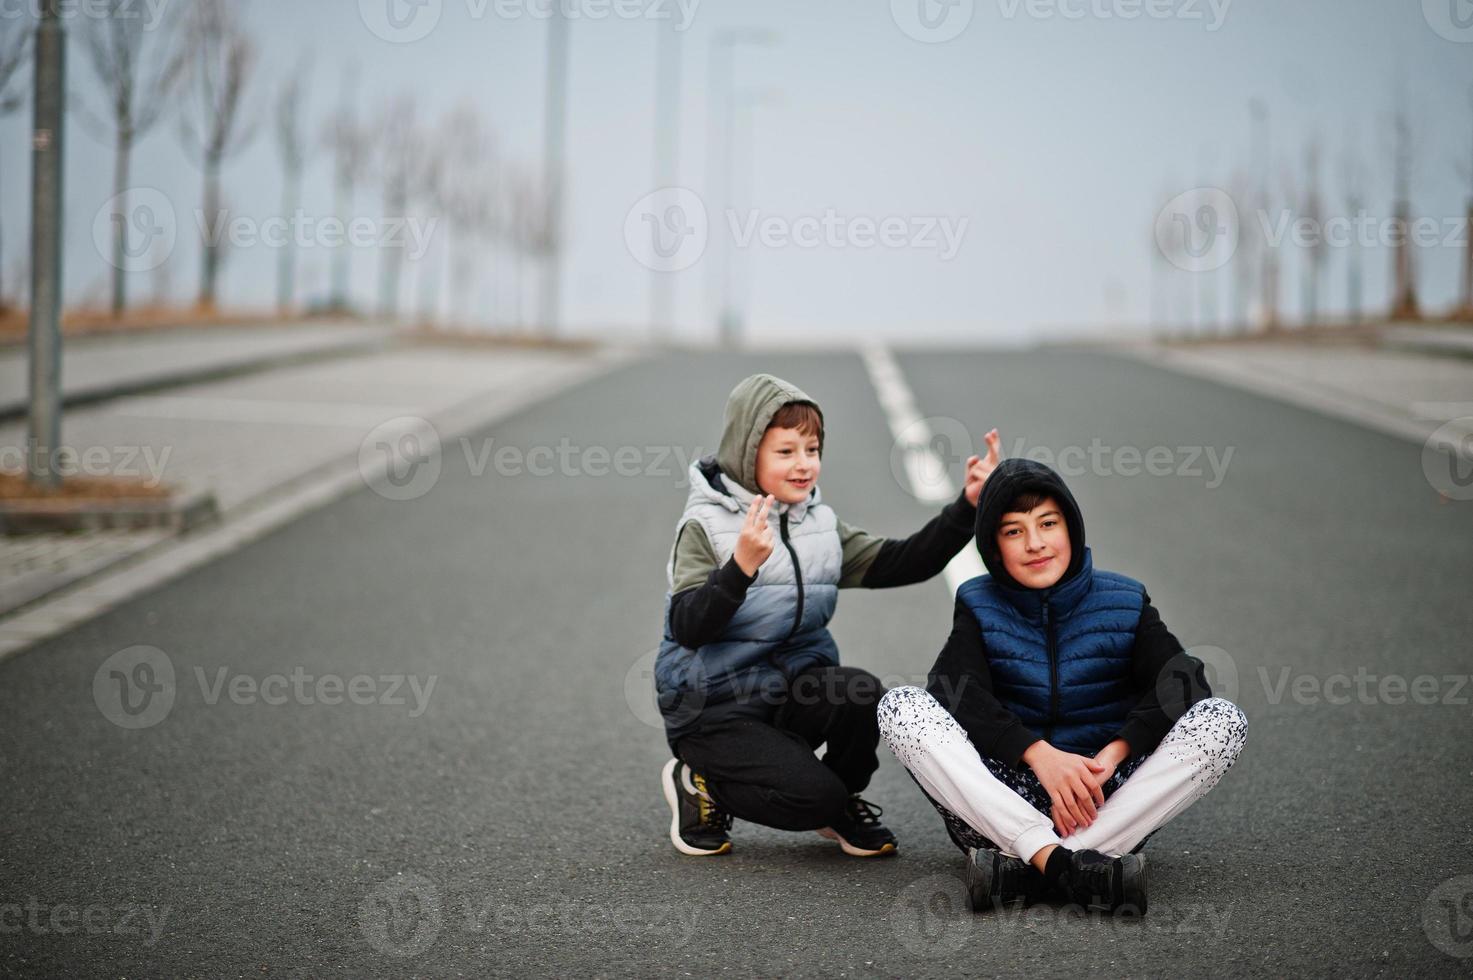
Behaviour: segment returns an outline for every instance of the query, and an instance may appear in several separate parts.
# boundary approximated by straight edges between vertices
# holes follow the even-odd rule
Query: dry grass
[[[247,311],[211,312],[179,307],[140,307],[130,310],[122,319],[115,319],[108,311],[79,309],[66,311],[62,323],[63,337],[77,337],[144,332],[185,327],[204,329],[240,326],[264,327],[300,324],[305,321],[328,324],[337,322],[354,323],[352,319],[325,317],[284,317],[274,312]],[[0,344],[24,343],[29,327],[28,312],[18,309],[0,310]]]
[[[168,498],[173,493],[169,486],[133,478],[79,476],[65,477],[56,489],[44,490],[31,484],[24,474],[2,472],[0,476],[0,502],[62,501],[79,503],[96,502],[115,502],[123,500],[144,500],[155,501]]]

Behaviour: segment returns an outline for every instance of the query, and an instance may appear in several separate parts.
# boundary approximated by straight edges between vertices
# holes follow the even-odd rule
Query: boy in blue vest
[[[1247,721],[1235,704],[1210,695],[1201,662],[1188,655],[1162,622],[1140,582],[1093,568],[1079,507],[1060,477],[1046,466],[1025,459],[1007,459],[990,475],[979,502],[975,538],[988,572],[958,589],[952,633],[932,669],[927,690],[908,686],[887,692],[879,707],[882,736],[941,814],[953,840],[967,855],[967,885],[974,910],[1038,900],[1051,893],[1095,911],[1147,911],[1145,857],[1136,853],[1149,835],[1209,791],[1235,761],[1245,742]]]
[[[692,464],[688,501],[678,526],[669,566],[663,640],[655,666],[657,697],[674,757],[662,770],[662,788],[671,811],[670,840],[682,854],[703,856],[729,853],[732,817],[788,831],[820,831],[852,856],[871,857],[895,853],[896,839],[879,821],[880,809],[860,798],[878,764],[876,706],[885,689],[872,673],[839,665],[839,652],[827,628],[840,588],[885,588],[920,582],[935,576],[971,539],[980,489],[998,458],[997,432],[988,433],[988,459],[969,458],[963,493],[910,538],[890,541],[840,521],[818,493],[825,420],[817,404],[798,388],[762,373],[739,383],[729,396],[718,454]],[[813,753],[825,744],[822,761]]]

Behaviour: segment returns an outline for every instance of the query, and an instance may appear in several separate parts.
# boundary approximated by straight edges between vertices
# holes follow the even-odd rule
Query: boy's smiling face
[[[1025,513],[1013,511],[1002,514],[996,534],[996,542],[1006,571],[1022,586],[1032,589],[1046,589],[1057,583],[1071,564],[1072,549],[1067,526],[1060,505],[1050,496]]]
[[[756,480],[760,490],[775,497],[781,503],[796,504],[805,500],[816,485],[821,467],[820,442],[817,435],[807,435],[794,428],[771,427],[766,431],[758,447],[756,458]]]

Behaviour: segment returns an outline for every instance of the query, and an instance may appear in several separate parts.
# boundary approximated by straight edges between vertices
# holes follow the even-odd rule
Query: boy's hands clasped
[[[733,556],[740,569],[750,578],[756,575],[757,571],[772,553],[775,543],[773,531],[767,518],[776,501],[774,496],[766,495],[753,500],[748,510]]]
[[[1102,785],[1115,768],[1095,758],[1089,758],[1059,750],[1042,739],[1030,745],[1023,755],[1023,761],[1028,764],[1051,800],[1054,825],[1059,837],[1064,837],[1093,823],[1097,814],[1096,808],[1105,802]]]

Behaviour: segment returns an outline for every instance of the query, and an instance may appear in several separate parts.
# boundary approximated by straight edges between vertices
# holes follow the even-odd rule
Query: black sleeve
[[[1202,662],[1186,653],[1177,639],[1165,626],[1147,594],[1137,630],[1133,653],[1133,682],[1142,695],[1117,735],[1128,743],[1132,756],[1154,751],[1171,727],[1191,705],[1212,695]]]
[[[886,539],[861,582],[863,588],[885,588],[909,585],[929,580],[942,571],[953,557],[973,539],[977,511],[962,494],[919,530],[905,539]]]
[[[723,565],[710,573],[705,584],[684,591],[672,596],[669,613],[671,634],[683,647],[695,649],[718,638],[738,609],[756,576],[748,577],[732,557]]]
[[[980,626],[971,611],[958,599],[955,610],[953,629],[929,676],[928,692],[951,713],[966,732],[979,753],[1017,767],[1025,750],[1040,738],[1025,727],[1017,716],[1001,704],[994,694]]]

